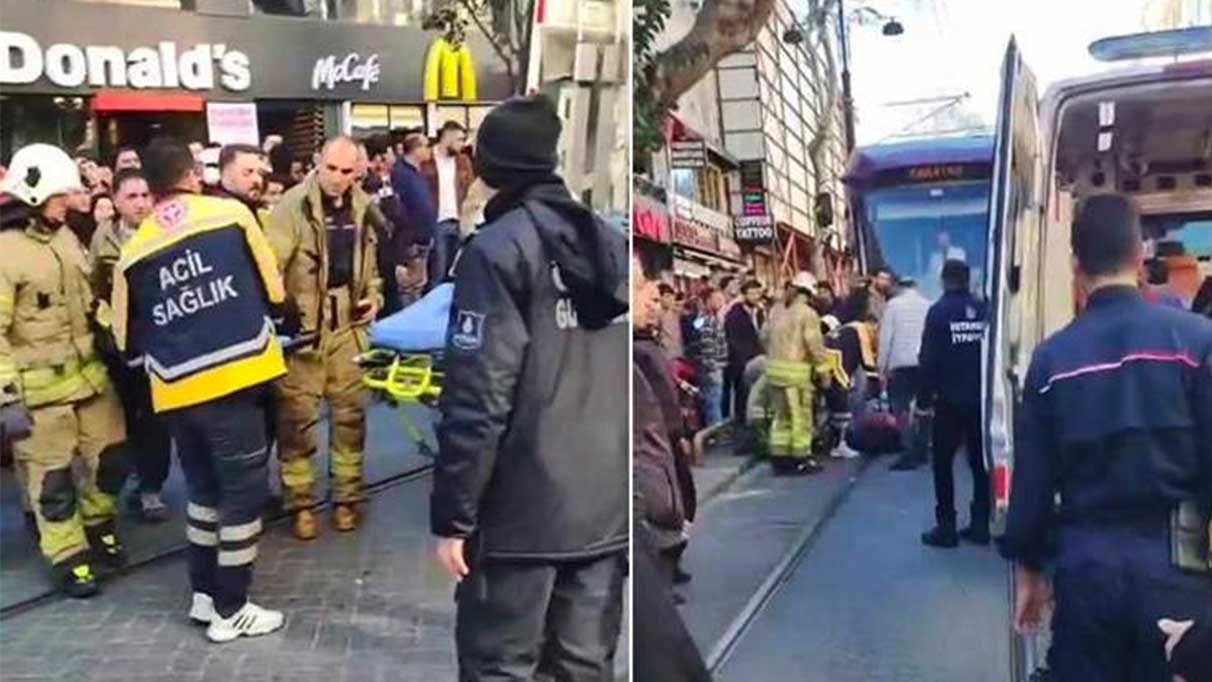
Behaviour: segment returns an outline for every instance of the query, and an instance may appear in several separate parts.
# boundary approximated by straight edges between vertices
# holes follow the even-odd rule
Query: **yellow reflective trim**
[[[771,359],[767,361],[765,371],[769,385],[773,387],[804,386],[811,382],[812,366],[807,363],[792,361]]]
[[[218,513],[217,509],[196,504],[188,501],[186,510],[188,518],[207,523],[214,523],[218,521]]]
[[[15,306],[15,300],[13,296],[8,294],[0,294],[0,315],[10,315],[13,313]]]
[[[46,367],[27,370],[20,372],[20,380],[22,384],[26,405],[37,406],[67,400],[82,394],[92,395],[107,384],[107,374],[105,366],[98,361],[94,360],[81,367],[77,361],[65,364],[61,371]]]
[[[170,383],[150,374],[154,409],[158,412],[195,405],[228,395],[244,389],[271,381],[285,374],[286,368],[281,349],[277,341],[272,341],[262,353],[221,366],[199,372],[186,378]]]

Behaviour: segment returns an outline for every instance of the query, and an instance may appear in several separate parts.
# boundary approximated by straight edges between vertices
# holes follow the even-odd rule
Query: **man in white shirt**
[[[452,265],[460,243],[460,218],[463,204],[474,177],[471,161],[463,152],[466,142],[466,129],[457,121],[447,121],[440,129],[437,143],[433,148],[432,158],[422,166],[421,170],[430,187],[437,214],[437,224],[429,264],[429,287],[434,286],[444,281]]]
[[[878,368],[887,389],[892,409],[901,427],[905,452],[892,466],[893,470],[912,470],[925,463],[925,449],[917,436],[922,430],[911,428],[911,403],[917,392],[919,354],[926,317],[931,304],[920,292],[914,279],[904,278],[899,281],[900,293],[886,304],[879,327]]]

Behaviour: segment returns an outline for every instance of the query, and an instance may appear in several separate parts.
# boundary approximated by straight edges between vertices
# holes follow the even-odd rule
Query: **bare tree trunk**
[[[723,58],[744,48],[752,42],[769,19],[777,0],[704,0],[691,31],[675,44],[654,57],[650,81],[652,86],[653,100],[659,112],[676,105],[678,98],[700,80]]]

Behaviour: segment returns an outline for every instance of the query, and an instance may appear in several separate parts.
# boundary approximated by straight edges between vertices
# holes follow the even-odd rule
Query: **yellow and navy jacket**
[[[274,379],[285,373],[284,360],[270,315],[271,305],[284,302],[284,292],[275,257],[253,214],[243,205],[232,200],[181,193],[160,202],[124,247],[113,277],[113,329],[117,347],[131,355],[142,356],[150,378],[154,410],[161,412],[200,404]]]

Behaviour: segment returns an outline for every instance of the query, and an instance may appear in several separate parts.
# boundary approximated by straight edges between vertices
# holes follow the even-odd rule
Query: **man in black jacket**
[[[458,582],[456,638],[461,680],[529,680],[537,676],[565,680],[609,680],[622,617],[622,594],[629,529],[627,258],[625,240],[574,199],[555,171],[560,122],[549,99],[538,96],[508,100],[489,113],[478,131],[476,172],[496,193],[485,209],[486,222],[457,262],[438,430],[439,446],[431,503],[431,531],[439,538],[437,558]]]
[[[760,337],[761,329],[765,326],[766,314],[762,304],[762,285],[754,280],[749,280],[741,287],[742,299],[730,308],[725,318],[725,332],[728,348],[728,362],[726,371],[732,391],[723,398],[726,407],[735,396],[735,411],[724,410],[725,415],[731,414],[738,424],[744,424],[748,390],[743,377],[745,366],[755,357],[764,353]]]
[[[933,469],[936,503],[936,527],[920,536],[925,545],[950,548],[957,546],[960,536],[976,544],[989,544],[990,484],[983,460],[980,397],[981,348],[986,326],[986,308],[984,303],[974,298],[969,290],[970,270],[962,260],[947,260],[942,269],[943,297],[930,307],[925,324],[919,358],[919,387],[917,399],[919,409],[935,411],[933,423]],[[965,447],[973,479],[973,500],[970,504],[970,526],[957,534],[953,470],[954,457],[961,444]]]

